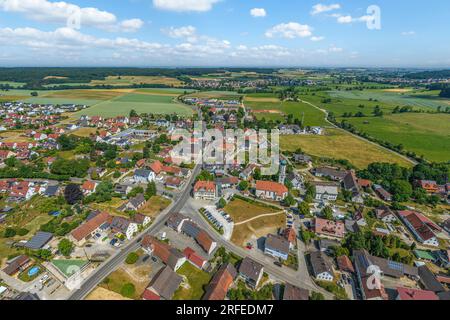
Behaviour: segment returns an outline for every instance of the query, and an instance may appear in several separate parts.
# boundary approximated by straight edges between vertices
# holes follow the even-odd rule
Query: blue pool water
[[[39,271],[40,270],[39,267],[35,267],[31,268],[28,272],[28,276],[32,277],[32,276],[36,275]]]

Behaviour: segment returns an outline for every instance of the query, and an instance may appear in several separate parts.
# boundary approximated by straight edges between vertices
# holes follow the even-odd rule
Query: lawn
[[[158,84],[172,86],[181,86],[183,83],[179,80],[175,78],[164,77],[154,76],[109,76],[102,80],[94,80],[89,83],[92,85],[102,85],[123,86],[127,86],[135,84]]]
[[[402,114],[395,114],[387,115],[382,118],[352,118],[347,120],[360,130],[366,132],[371,136],[385,141],[389,141],[395,144],[402,144],[406,150],[413,151],[418,155],[422,155],[427,159],[440,162],[446,162],[450,160],[450,114],[429,114],[406,113]]]
[[[358,168],[366,168],[370,163],[377,162],[397,163],[403,166],[410,167],[412,164],[399,156],[376,145],[367,142],[351,135],[343,130],[335,129],[327,129],[325,135],[304,135],[280,136],[281,150],[295,152],[299,147],[306,153],[318,157],[322,157],[338,159],[344,159],[349,161]]]
[[[260,218],[244,224],[240,225],[234,227],[233,233],[231,241],[238,246],[245,247],[248,241],[252,239],[258,239],[266,236],[271,233],[276,233],[280,229],[286,227],[286,216],[283,214],[279,215]]]
[[[246,201],[239,199],[234,199],[232,202],[231,200],[223,210],[230,215],[233,219],[235,223],[239,223],[260,215],[277,212],[278,210],[262,205],[250,203]]]
[[[139,212],[147,216],[154,218],[158,216],[160,212],[169,206],[171,202],[172,201],[168,199],[160,196],[155,196],[148,200],[147,202],[143,208],[139,210]]]
[[[122,295],[123,297],[123,290],[125,286],[132,284],[135,288],[134,292],[125,298],[130,298],[136,300],[140,299],[141,296],[148,284],[148,281],[136,281],[126,272],[122,269],[118,269],[110,274],[100,285],[100,287],[104,288]]]
[[[328,124],[325,120],[325,114],[319,110],[307,104],[300,102],[287,101],[283,102],[274,97],[245,97],[245,106],[250,109],[258,111],[262,111],[266,110],[269,112],[260,112],[254,113],[257,119],[263,119],[276,121],[278,120],[282,121],[286,115],[291,114],[296,118],[304,121],[305,126],[325,126]]]
[[[78,269],[76,268],[82,269],[88,262],[89,261],[81,260],[52,260],[51,263],[60,271],[67,277],[69,277],[75,273]]]
[[[80,128],[72,132],[73,135],[80,137],[90,137],[91,134],[93,134],[95,135],[98,130],[97,128],[83,127],[84,128]]]
[[[200,300],[205,292],[204,287],[209,283],[211,279],[211,275],[206,272],[195,267],[191,263],[187,262],[176,272],[184,278],[184,280],[179,289],[175,292],[173,300]]]

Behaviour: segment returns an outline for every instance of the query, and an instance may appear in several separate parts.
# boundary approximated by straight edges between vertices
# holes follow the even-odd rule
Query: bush
[[[29,232],[30,231],[24,228],[21,228],[17,230],[17,234],[20,236],[24,236],[28,234]]]
[[[139,257],[139,255],[137,253],[133,252],[131,252],[127,257],[125,262],[130,265],[134,264],[138,261]]]
[[[123,285],[120,292],[122,296],[129,298],[133,298],[134,295],[136,290],[134,285],[131,283],[127,283]]]
[[[15,236],[16,234],[16,230],[12,228],[6,228],[3,235],[4,238],[10,238]]]

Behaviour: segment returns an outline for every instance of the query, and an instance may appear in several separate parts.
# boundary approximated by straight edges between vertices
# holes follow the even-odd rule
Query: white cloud
[[[341,8],[340,4],[335,4],[327,5],[321,4],[317,4],[313,6],[313,10],[311,11],[311,15],[316,15],[322,13],[336,10]]]
[[[120,23],[120,28],[125,32],[134,32],[140,29],[141,29],[144,24],[144,23],[142,20],[138,19],[128,19],[130,20],[125,20]]]
[[[321,41],[325,39],[323,36],[312,36],[310,39],[315,42]]]
[[[366,22],[366,23],[375,19],[374,16],[369,15],[365,15],[360,17],[355,18],[350,15],[346,15],[334,14],[333,17],[337,18],[337,22],[341,24],[348,24],[356,22]]]
[[[142,21],[138,19],[125,20],[121,22],[117,22],[117,17],[112,13],[91,7],[82,8],[74,4],[63,2],[52,2],[45,0],[0,0],[0,9],[6,12],[22,13],[27,17],[33,20],[44,22],[60,23],[67,25],[69,19],[78,14],[81,27],[86,26],[99,28],[110,31],[120,31],[122,26],[124,32],[135,31],[144,25]]]
[[[414,36],[416,34],[415,31],[404,31],[406,32],[402,32],[401,35],[404,36]]]
[[[186,11],[203,12],[210,11],[214,5],[221,0],[153,0],[153,5],[157,8],[163,10],[182,12]]]
[[[312,36],[312,29],[309,25],[304,25],[294,22],[290,22],[288,23],[283,23],[275,26],[270,29],[265,33],[266,37],[271,38],[279,36],[284,38],[293,39],[298,37],[303,38]]]
[[[263,8],[254,8],[250,10],[250,14],[254,17],[266,17],[267,15],[267,13],[265,9]]]
[[[195,36],[196,32],[196,28],[192,26],[186,26],[178,28],[172,27],[171,27],[167,29],[162,29],[161,31],[169,36],[173,38],[191,38]]]

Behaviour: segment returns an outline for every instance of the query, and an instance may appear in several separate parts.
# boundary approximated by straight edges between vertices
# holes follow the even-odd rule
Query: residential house
[[[189,263],[190,263],[194,266],[200,269],[204,269],[206,266],[208,262],[208,261],[195,252],[192,248],[188,247],[183,251],[183,253],[184,255]]]
[[[348,172],[332,168],[326,167],[320,167],[312,170],[313,174],[317,177],[325,177],[335,181],[341,181],[344,179]]]
[[[239,175],[239,178],[243,180],[249,180],[253,174],[255,169],[257,168],[257,166],[253,164],[251,164],[243,170]]]
[[[114,189],[114,192],[121,195],[121,196],[126,197],[128,193],[132,190],[132,187],[128,185],[121,184],[117,184]]]
[[[439,192],[439,187],[436,181],[428,180],[417,180],[415,184],[416,186],[421,188],[425,190],[427,193],[434,194]]]
[[[159,259],[173,270],[176,271],[186,262],[186,258],[181,252],[167,244],[163,242],[161,242],[155,238],[151,236],[147,235],[143,239],[141,244],[144,250],[150,255]]]
[[[53,197],[58,195],[60,189],[58,185],[49,185],[45,190],[43,194],[46,197]]]
[[[353,254],[355,263],[355,269],[357,276],[359,286],[361,290],[363,300],[388,300],[388,296],[386,292],[383,284],[375,278],[375,284],[374,286],[367,285],[374,282],[370,280],[374,277],[369,267],[375,265],[371,260],[371,256],[364,250],[354,250]]]
[[[82,191],[85,196],[89,195],[95,192],[96,189],[98,185],[95,181],[87,180],[82,184],[81,189]]]
[[[229,263],[222,265],[217,272],[213,277],[211,281],[206,288],[206,292],[202,299],[205,300],[210,300],[221,301],[225,299],[228,291],[230,287],[233,283],[237,275],[237,271],[233,265]]]
[[[185,221],[182,226],[181,232],[185,234],[196,240],[196,241],[200,246],[208,255],[212,253],[215,249],[217,247],[217,243],[213,240],[205,230],[201,229],[198,225],[191,221]]]
[[[392,194],[391,194],[387,191],[381,186],[380,185],[374,184],[373,187],[374,190],[379,197],[383,200],[388,202],[392,201]]]
[[[164,183],[166,187],[178,190],[179,189],[180,189],[183,183],[183,180],[178,177],[176,177],[170,176],[166,178]]]
[[[435,223],[428,218],[418,212],[406,210],[407,211],[398,211],[398,215],[402,221],[414,235],[418,241],[424,245],[436,247],[439,246],[439,242],[435,234],[435,232],[442,230]]]
[[[415,301],[413,300],[420,301],[435,300],[439,300],[438,296],[433,292],[429,291],[411,288],[398,287],[396,290],[397,290],[397,295],[398,293],[396,300],[409,301]]]
[[[242,261],[239,267],[239,276],[245,281],[247,285],[254,289],[256,289],[258,286],[262,278],[264,270],[263,265],[260,264],[252,259],[248,257],[245,257]]]
[[[163,168],[163,164],[159,161],[155,161],[149,166],[150,170],[154,172],[155,176],[159,175],[162,172]]]
[[[339,190],[338,185],[333,183],[316,182],[312,184],[315,186],[315,200],[318,201],[328,202],[329,201],[336,201],[338,197],[339,194]]]
[[[30,266],[32,262],[30,258],[28,256],[24,255],[20,255],[6,262],[6,266],[3,270],[7,275],[12,276],[17,273],[21,271],[25,270]]]
[[[288,283],[286,283],[284,289],[282,300],[303,301],[309,300],[309,291],[305,289],[297,287]]]
[[[70,238],[76,245],[81,246],[88,240],[97,233],[101,230],[101,226],[108,223],[108,220],[110,220],[110,215],[106,212],[102,212],[97,214],[93,217],[85,222],[75,229],[70,233]]]
[[[215,181],[216,185],[220,186],[221,189],[228,189],[238,185],[239,181],[239,180],[237,177],[229,176],[226,177],[218,178]]]
[[[112,231],[112,232],[122,234],[130,241],[133,237],[138,231],[138,224],[129,219],[123,217],[119,217],[117,216],[112,219],[110,227]]]
[[[362,197],[361,196],[361,189],[358,183],[358,179],[357,178],[354,170],[350,170],[345,177],[344,176],[343,183],[344,189],[351,192],[352,194],[352,200],[353,202],[362,203],[363,201]]]
[[[310,254],[310,261],[314,278],[319,281],[333,281],[334,279],[334,274],[332,266],[330,262],[324,254],[320,251],[315,251]]]
[[[338,269],[342,272],[345,272],[353,274],[355,273],[355,270],[351,261],[349,257],[345,255],[343,255],[336,258],[337,262]]]
[[[296,233],[294,229],[290,227],[283,230],[282,235],[289,243],[290,250],[291,250],[295,249],[297,242],[297,237]]]
[[[285,260],[287,260],[289,255],[290,248],[290,244],[288,240],[281,236],[270,234],[266,237],[264,253],[278,259]]]
[[[210,181],[197,181],[194,186],[194,191],[193,189],[194,197],[195,199],[199,199],[206,200],[214,201],[217,197],[216,185],[214,182]]]
[[[256,194],[255,192],[256,197],[263,199],[276,201],[280,201],[284,200],[287,196],[288,194],[288,190],[286,186],[282,184],[275,182],[258,180],[260,181],[256,181]]]
[[[319,235],[322,236],[340,239],[343,239],[345,235],[346,230],[345,229],[345,224],[342,222],[338,221],[338,222],[330,220],[319,218],[315,218],[314,223],[314,232]]]
[[[389,207],[385,206],[382,206],[375,209],[375,212],[377,219],[381,220],[386,223],[392,223],[398,220],[394,213]]]
[[[444,287],[442,285],[437,279],[433,272],[431,272],[427,266],[425,265],[424,265],[418,268],[418,273],[422,287],[426,290],[431,291],[435,293],[439,293],[444,292],[446,291]]]
[[[130,199],[129,200],[129,201],[118,208],[118,210],[123,211],[136,211],[143,207],[145,205],[146,201],[146,200],[143,194],[142,193]]]
[[[312,158],[310,156],[303,154],[294,154],[293,157],[293,161],[298,164],[310,164],[312,162]]]
[[[179,287],[183,280],[183,278],[175,272],[168,266],[162,268],[153,278],[150,283],[148,288],[144,291],[143,296],[143,300],[158,300],[161,298],[165,300],[171,300],[175,292]]]
[[[169,217],[166,223],[167,226],[176,231],[179,233],[182,232],[183,225],[185,222],[190,220],[190,219],[183,215],[179,213],[172,213]]]
[[[148,183],[154,181],[155,181],[156,177],[155,173],[153,171],[145,169],[138,169],[136,170],[135,170],[133,178],[136,183]]]

